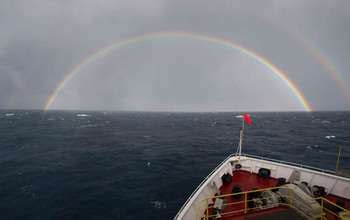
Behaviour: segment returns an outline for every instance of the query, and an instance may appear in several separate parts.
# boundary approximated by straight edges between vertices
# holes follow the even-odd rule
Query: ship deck
[[[256,219],[256,220],[271,219],[304,219],[302,216],[292,209],[287,207],[277,207],[271,208],[256,212],[252,212],[244,213],[237,210],[244,210],[243,196],[234,199],[231,195],[224,198],[226,204],[232,204],[225,207],[222,211],[224,213],[233,213],[228,215],[223,216],[219,219],[226,220],[230,219],[239,220],[247,219],[251,220]],[[221,195],[232,194],[233,187],[239,186],[242,191],[248,191],[267,188],[274,187],[277,185],[278,180],[274,178],[263,178],[254,173],[251,173],[247,171],[240,170],[232,172],[232,182],[222,185],[219,190]],[[340,204],[346,209],[350,210],[350,200],[345,199],[332,195],[326,195],[325,198],[335,203]],[[331,216],[327,215],[327,219],[336,219]],[[213,210],[208,210],[211,212]]]

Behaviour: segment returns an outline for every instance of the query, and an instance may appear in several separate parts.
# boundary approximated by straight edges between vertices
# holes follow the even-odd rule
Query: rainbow
[[[303,45],[303,47],[314,59],[320,66],[322,66],[327,73],[331,78],[334,81],[345,96],[349,104],[350,102],[350,89],[349,85],[346,84],[344,79],[341,73],[340,73],[335,65],[331,63],[325,54],[321,52],[321,50],[313,45],[310,40],[308,40],[297,31],[296,32],[292,32],[286,29],[284,31],[295,38],[299,43]]]
[[[44,107],[45,111],[50,109],[51,106],[60,92],[71,79],[77,74],[78,74],[83,67],[91,63],[99,58],[106,56],[115,50],[133,44],[147,40],[158,38],[170,37],[174,37],[189,38],[206,42],[220,45],[225,46],[232,49],[237,50],[260,63],[266,67],[280,79],[284,82],[301,104],[305,111],[312,111],[311,105],[308,102],[303,94],[294,82],[292,82],[284,71],[280,69],[267,59],[255,51],[242,46],[236,43],[229,39],[223,38],[214,37],[206,34],[189,32],[152,32],[122,40],[107,46],[101,49],[99,49],[84,59],[80,62],[64,76],[63,80],[61,80],[51,95],[48,97]]]
[[[294,40],[299,43],[318,65],[320,65],[323,69],[337,85],[338,87],[345,96],[350,105],[350,87],[344,79],[343,75],[337,68],[332,62],[331,64],[329,57],[323,53],[319,47],[317,47],[308,39],[296,29],[291,30],[290,28],[286,28],[278,24],[273,20],[269,19],[265,16],[261,16],[255,15],[261,20],[268,24],[273,26],[284,32]]]
[[[276,24],[270,20],[268,20],[264,17],[259,17],[259,18],[272,25],[276,27],[277,27],[288,35],[292,37],[295,41],[302,45],[303,49],[310,55],[315,62],[323,68],[323,69],[337,85],[337,88],[339,88],[347,99],[348,103],[350,103],[350,87],[346,82],[344,79],[343,75],[337,68],[332,62],[331,64],[329,57],[328,57],[314,44],[302,34],[297,30],[290,31],[292,30],[285,28],[284,28]]]
[[[336,66],[330,62],[322,52],[318,49],[314,47],[304,39],[302,41],[306,50],[314,56],[316,61],[319,65],[323,66],[324,68],[329,74],[333,81],[335,81],[338,86],[342,91],[346,98],[348,103],[350,103],[350,89],[348,85],[346,84],[344,79],[342,75],[338,70]]]

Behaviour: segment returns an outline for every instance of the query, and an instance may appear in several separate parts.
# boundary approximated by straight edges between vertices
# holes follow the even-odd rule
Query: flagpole
[[[240,132],[239,148],[239,153],[238,157],[239,155],[239,160],[240,160],[242,149],[243,138],[244,132],[243,134],[244,130],[244,120],[242,117],[242,126]]]
[[[238,159],[240,162],[240,158],[242,155],[242,149],[244,134],[245,123],[248,123],[246,124],[251,125],[251,119],[249,114],[242,114],[244,115],[239,115],[235,117],[237,118],[241,118],[242,120],[242,126],[240,130],[239,145],[237,148],[236,153],[235,155],[237,156],[238,154]]]

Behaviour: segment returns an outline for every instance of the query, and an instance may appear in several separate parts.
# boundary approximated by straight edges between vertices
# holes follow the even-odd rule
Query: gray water
[[[241,122],[234,117],[237,113],[156,113],[128,112],[12,111],[0,111],[0,207],[1,219],[170,219],[174,217],[181,206],[196,187],[216,165],[236,150]],[[337,150],[336,146],[340,144],[345,150],[341,163],[343,167],[349,167],[350,159],[349,149],[350,135],[350,112],[318,112],[314,113],[251,113],[253,125],[246,128],[245,135],[244,152],[334,170]]]

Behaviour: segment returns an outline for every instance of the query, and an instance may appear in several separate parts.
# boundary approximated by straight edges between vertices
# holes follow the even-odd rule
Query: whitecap
[[[92,115],[84,114],[76,114],[77,117],[90,117]]]
[[[165,202],[157,201],[150,201],[150,202],[154,208],[159,209],[165,208],[163,209],[167,208],[167,204]]]
[[[16,114],[14,113],[6,113],[5,116],[7,117],[14,116]]]
[[[334,139],[336,137],[333,135],[329,135],[324,137],[327,139]]]
[[[85,125],[80,125],[79,128],[91,128],[105,126],[102,124],[83,124]]]
[[[326,124],[330,124],[332,122],[325,120],[324,120],[320,123]]]

